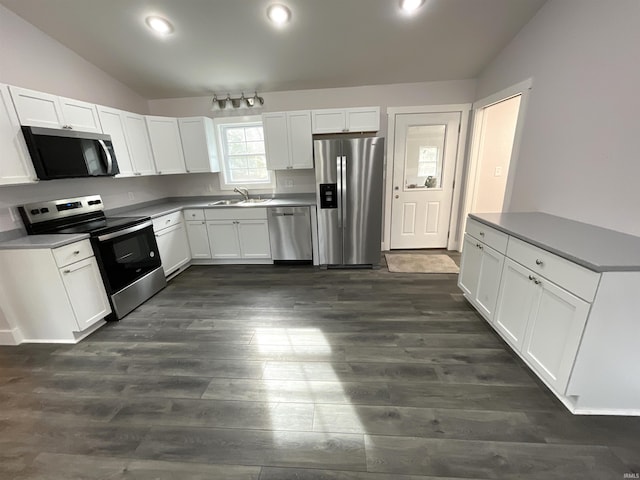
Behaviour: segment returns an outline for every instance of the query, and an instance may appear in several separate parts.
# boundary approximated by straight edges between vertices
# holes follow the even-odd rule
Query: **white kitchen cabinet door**
[[[10,86],[10,91],[21,125],[35,126],[49,128],[62,128],[65,124],[62,110],[58,96],[13,86]]]
[[[210,245],[211,255],[212,259],[241,259],[241,253],[236,224],[237,220],[217,220],[207,222],[207,231]]]
[[[37,179],[29,153],[27,149],[16,112],[10,96],[8,87],[0,83],[0,185],[35,183]]]
[[[241,220],[236,223],[237,227],[241,254],[243,259],[267,259],[271,258],[271,253],[269,233],[267,220]]]
[[[467,294],[470,301],[474,303],[476,296],[482,258],[482,252],[478,246],[481,243],[466,233],[464,236],[460,270],[458,281],[458,286]]]
[[[320,110],[312,110],[312,130],[313,134],[340,133],[348,131],[346,123],[346,113],[345,109],[324,109]]]
[[[217,148],[215,138],[213,120],[206,117],[188,117],[178,119],[179,128],[187,173],[212,172],[220,172],[220,166],[217,155]]]
[[[522,353],[536,372],[552,386],[559,394],[564,394],[580,342],[589,311],[590,305],[572,294],[543,278],[535,277],[539,283],[535,284],[537,293],[532,306],[525,335]]]
[[[61,97],[59,99],[65,126],[73,130],[97,133],[103,133],[97,110],[96,105],[69,98]]]
[[[481,262],[475,298],[475,303],[477,307],[489,321],[493,322],[494,318],[501,276],[505,259],[505,256],[486,245],[481,243]]]
[[[262,115],[263,126],[265,142],[267,165],[268,170],[281,170],[291,168],[289,138],[287,123],[287,116],[286,112],[280,112],[278,113],[266,113]]]
[[[287,112],[287,123],[289,142],[289,156],[291,169],[313,169],[313,149],[311,119],[311,111]]]
[[[98,266],[94,256],[59,269],[63,283],[73,310],[78,327],[78,331],[82,331],[108,315],[111,311]]]
[[[134,175],[156,175],[156,170],[153,158],[149,136],[146,126],[144,116],[129,112],[123,112],[123,121],[126,139],[129,150]]]
[[[366,107],[362,108],[354,108],[346,109],[346,129],[350,132],[375,132],[379,130],[380,126],[380,111],[379,107]]]
[[[155,233],[156,240],[165,276],[169,276],[181,267],[190,261],[191,257],[186,231],[183,222],[169,227]]]
[[[504,264],[494,321],[494,326],[513,347],[519,352],[522,348],[532,303],[536,294],[536,286],[531,277],[533,272],[506,257]]]
[[[149,135],[154,160],[158,174],[173,174],[186,173],[186,168],[178,124],[177,118],[171,117],[146,116],[145,118]]]
[[[116,177],[124,177],[133,176],[135,172],[133,166],[125,133],[125,129],[123,116],[123,112],[108,107],[98,106],[98,114],[104,133],[111,136],[112,142],[114,148],[116,159],[120,172]]]
[[[211,252],[207,230],[207,225],[205,221],[187,221],[186,224],[187,233],[192,259],[211,259]]]

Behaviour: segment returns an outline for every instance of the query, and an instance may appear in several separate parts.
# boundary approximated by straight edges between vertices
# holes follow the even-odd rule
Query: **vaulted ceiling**
[[[269,0],[0,0],[2,4],[148,99],[205,95],[217,92],[275,91],[475,78],[544,4],[545,0],[427,0],[414,17],[401,13],[398,0],[277,0],[288,6],[292,13],[291,22],[283,28],[275,28],[265,16]],[[172,35],[160,38],[146,27],[144,18],[155,13],[169,19],[176,29]]]

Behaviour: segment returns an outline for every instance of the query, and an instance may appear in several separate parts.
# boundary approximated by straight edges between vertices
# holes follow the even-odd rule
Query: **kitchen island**
[[[637,347],[637,340],[640,336],[640,318],[637,298],[640,291],[640,238],[594,226],[538,212],[470,214],[467,224],[458,285],[468,300],[532,370],[574,414],[640,415],[640,380],[628,367],[640,363],[640,351]]]

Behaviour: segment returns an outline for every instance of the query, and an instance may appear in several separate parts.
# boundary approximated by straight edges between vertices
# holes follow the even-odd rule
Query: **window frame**
[[[241,126],[247,126],[259,124],[263,129],[264,134],[264,128],[261,115],[255,116],[229,117],[223,117],[214,119],[214,124],[221,170],[218,176],[221,190],[232,190],[237,187],[244,187],[250,190],[270,190],[275,189],[276,183],[275,172],[268,169],[268,162],[266,170],[270,181],[257,183],[247,182],[241,183],[231,182],[230,178],[226,144],[226,140],[223,135],[223,129],[234,125]],[[263,141],[265,144],[265,160],[266,158],[266,142],[263,136]]]

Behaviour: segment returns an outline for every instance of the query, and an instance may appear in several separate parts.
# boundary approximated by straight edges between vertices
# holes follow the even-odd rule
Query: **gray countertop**
[[[640,271],[640,238],[619,232],[539,212],[527,212],[525,213],[478,213],[468,215],[473,219],[574,262],[596,272],[619,271]]]
[[[281,206],[309,206],[316,205],[316,197],[314,192],[309,194],[289,195],[271,199],[267,202],[258,204],[221,206],[212,207],[209,204],[217,200],[230,197],[186,197],[182,199],[174,198],[168,201],[140,208],[133,206],[129,209],[121,208],[111,214],[106,214],[110,216],[146,216],[155,218],[187,208],[263,208]],[[15,249],[36,249],[55,248],[88,238],[90,234],[59,234],[55,235],[23,235],[13,239],[0,242],[0,250]]]
[[[0,242],[0,250],[21,249],[53,249],[82,240],[89,238],[89,234],[83,233],[85,234],[65,234],[43,235],[28,235],[11,240],[2,242]]]
[[[262,203],[246,205],[212,206],[209,204],[223,197],[218,197],[204,200],[201,198],[191,199],[187,197],[183,200],[173,200],[138,209],[129,210],[125,212],[119,211],[118,216],[147,216],[155,218],[184,209],[193,208],[213,208],[217,209],[222,208],[262,208],[286,206],[316,206],[316,196],[313,194],[303,194],[282,198],[273,198],[266,202]]]

